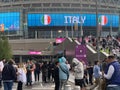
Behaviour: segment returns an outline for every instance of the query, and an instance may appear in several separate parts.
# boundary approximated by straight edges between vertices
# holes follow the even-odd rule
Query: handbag
[[[101,90],[106,90],[106,85],[107,87],[106,81],[105,77],[104,79],[103,77],[101,80]]]

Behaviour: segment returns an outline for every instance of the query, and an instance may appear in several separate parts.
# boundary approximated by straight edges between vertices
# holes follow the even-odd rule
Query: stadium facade
[[[79,31],[83,30],[83,35],[88,35],[93,34],[91,35],[96,35],[96,0],[1,0],[0,11],[0,20],[1,28],[4,24],[4,33],[10,37],[19,38],[55,38],[59,36],[71,36],[75,37],[80,35],[77,35]],[[99,22],[101,18],[101,22],[102,24],[100,27],[101,30],[102,28],[103,34],[106,34],[106,32],[110,32],[111,29],[113,33],[118,31],[119,23],[119,15],[120,1],[118,0],[97,0],[98,8],[98,12]],[[57,31],[61,30],[62,32],[61,34]],[[107,21],[105,22],[104,20],[106,19]]]
[[[101,30],[101,36],[105,36],[109,34],[116,35],[119,30],[120,23],[120,1],[118,0],[0,0],[0,29],[1,33],[9,37],[10,41],[12,39],[34,39],[32,40],[41,39],[48,39],[52,38],[51,39],[59,37],[75,37],[92,35],[96,36],[97,30],[96,15],[98,15],[99,27],[100,32]],[[14,44],[16,41],[12,42],[14,48]],[[24,49],[26,48],[22,48],[22,50]]]

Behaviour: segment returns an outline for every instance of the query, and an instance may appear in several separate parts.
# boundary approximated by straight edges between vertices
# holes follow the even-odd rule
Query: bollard
[[[74,90],[81,90],[80,86],[76,86],[75,85]]]
[[[71,85],[65,85],[65,86],[64,90],[72,90]]]

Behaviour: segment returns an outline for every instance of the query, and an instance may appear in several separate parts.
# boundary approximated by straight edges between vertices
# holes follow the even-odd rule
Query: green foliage
[[[3,36],[0,36],[0,60],[4,59],[3,58],[7,60],[11,59],[12,57],[11,47],[10,47],[7,37]]]

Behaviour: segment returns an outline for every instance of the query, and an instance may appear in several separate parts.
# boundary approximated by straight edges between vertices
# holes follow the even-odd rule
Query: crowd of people
[[[110,35],[106,36],[108,37],[100,37],[99,40],[99,48],[101,52],[106,52],[108,54],[114,54],[119,60],[120,58],[120,41],[118,37],[114,37]],[[96,38],[93,36],[88,36],[88,38],[87,36],[85,40],[87,43],[91,43],[92,46],[96,48],[94,49],[97,49],[97,42],[98,42],[97,38]]]
[[[79,85],[81,88],[81,90],[86,90],[86,88],[85,87],[89,85],[92,86],[87,90],[94,90],[96,88],[98,90],[120,90],[120,64],[114,55],[109,55],[111,56],[106,57],[103,62],[97,61],[94,62],[94,66],[93,64],[92,66],[90,62],[89,64],[86,68],[83,62],[78,60],[79,59],[74,58],[73,61],[74,64],[73,64],[75,75],[75,85]],[[87,72],[87,74],[86,74],[86,70]],[[89,76],[85,76],[87,75],[88,75]]]
[[[29,60],[28,59],[27,63],[20,63],[16,64],[13,60],[6,61],[4,58],[1,62],[0,60],[0,86],[1,88],[3,84],[4,90],[12,90],[13,83],[16,82],[18,83],[17,88],[17,90],[22,90],[23,84],[24,84],[28,87],[30,87],[36,83],[54,83],[55,85],[55,86],[54,90],[62,90],[68,82],[69,77],[73,72],[75,79],[75,85],[80,86],[81,88],[81,90],[86,90],[86,87],[90,85],[91,87],[87,90],[93,90],[96,88],[98,88],[98,90],[119,90],[120,88],[120,64],[117,60],[114,55],[111,55],[104,59],[104,60],[102,63],[98,61],[95,61],[94,64],[90,63],[90,62],[87,64],[83,61],[76,58],[73,58],[72,62],[73,63],[69,64],[67,59],[66,58],[62,56],[57,59],[58,60],[48,62],[46,61],[41,62]],[[42,72],[42,77],[39,76]],[[40,79],[41,77],[42,81],[40,81]]]
[[[27,85],[25,86],[30,87],[36,83],[55,83],[55,90],[62,90],[62,89],[65,85],[67,82],[69,77],[69,73],[70,65],[69,66],[68,62],[65,57],[59,57],[58,60],[54,61],[55,62],[51,61],[46,61],[40,62],[38,61],[28,60],[27,63],[19,63],[17,64],[13,61],[15,60],[9,60],[7,61],[4,59],[0,61],[0,87],[2,87],[2,84],[4,88],[4,90],[12,90],[12,87],[14,82],[18,83],[17,88],[17,90],[23,90],[23,85]],[[40,74],[42,74],[42,77],[40,77]],[[42,81],[39,80],[42,79]],[[1,83],[3,82],[3,84]]]

